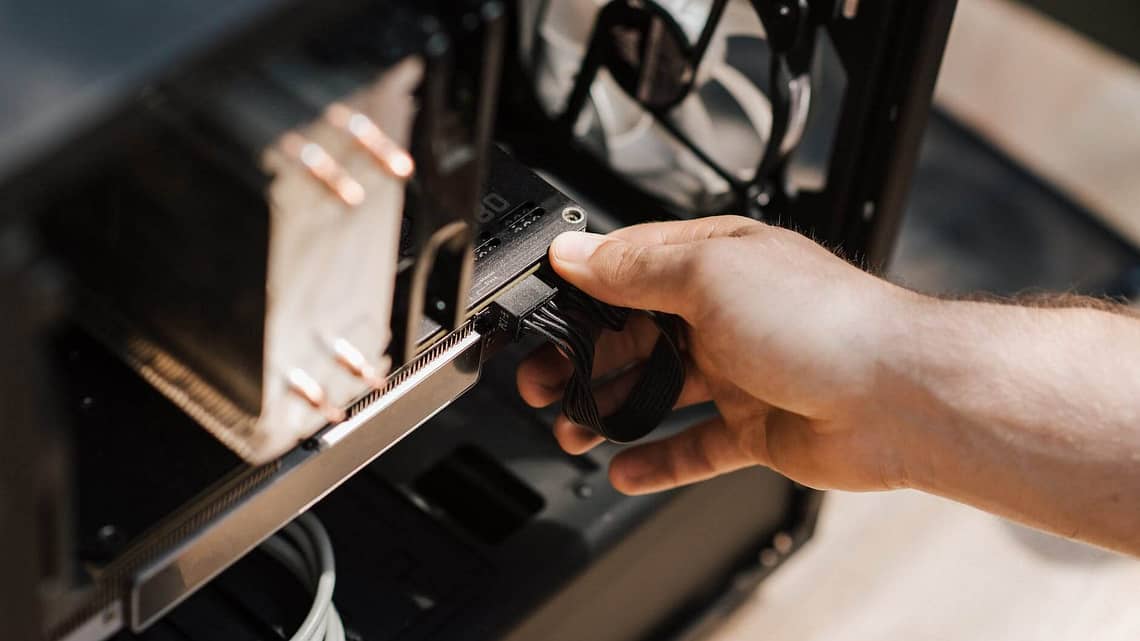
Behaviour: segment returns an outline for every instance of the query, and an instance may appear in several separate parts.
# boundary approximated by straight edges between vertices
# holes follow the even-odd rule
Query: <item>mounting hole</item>
[[[574,224],[582,223],[585,219],[585,213],[582,209],[572,206],[564,208],[561,214],[562,217],[567,223]]]

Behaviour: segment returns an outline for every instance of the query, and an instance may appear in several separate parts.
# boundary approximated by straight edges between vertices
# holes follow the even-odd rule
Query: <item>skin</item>
[[[720,416],[670,438],[631,446],[613,459],[609,479],[618,490],[632,495],[660,491],[753,465],[765,465],[803,484],[817,488],[861,491],[913,488],[945,496],[1044,530],[1140,556],[1140,320],[1120,308],[1081,299],[1027,305],[945,300],[917,294],[859,270],[802,235],[741,217],[726,216],[628,227],[606,236],[569,232],[551,245],[550,262],[562,277],[598,299],[616,305],[674,313],[685,321],[689,373],[678,406],[713,400]],[[613,410],[631,386],[657,335],[651,323],[641,318],[619,333],[603,332],[597,350],[595,377],[631,369],[600,386],[596,393],[603,414]],[[543,348],[520,365],[517,382],[523,399],[536,408],[558,401],[572,368],[553,348]],[[579,455],[602,441],[591,432],[560,415],[553,434],[566,451]]]

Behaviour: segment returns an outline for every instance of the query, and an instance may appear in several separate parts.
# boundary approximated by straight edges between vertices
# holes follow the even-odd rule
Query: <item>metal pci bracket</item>
[[[190,515],[153,533],[150,548],[159,554],[139,565],[128,577],[128,623],[135,632],[143,630],[246,553],[346,480],[475,384],[481,371],[483,337],[468,323],[437,343],[433,348],[390,376],[386,387],[363,398],[349,408],[347,421],[330,427],[270,466],[252,468],[184,513]],[[179,542],[167,549],[161,544],[174,540]]]

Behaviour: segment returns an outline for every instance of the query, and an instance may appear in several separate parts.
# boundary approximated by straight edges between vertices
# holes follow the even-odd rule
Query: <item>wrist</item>
[[[944,455],[941,444],[945,434],[936,434],[948,408],[944,395],[948,382],[960,378],[963,371],[961,364],[970,361],[969,352],[976,348],[959,340],[952,316],[958,303],[943,300],[892,285],[890,303],[881,308],[870,415],[867,420],[877,426],[888,471],[891,477],[886,481],[894,487],[929,490],[938,473],[934,468]]]
[[[966,478],[981,472],[984,467],[1001,464],[988,459],[994,454],[990,434],[978,425],[1001,420],[1002,412],[994,406],[1010,396],[1011,379],[1020,379],[1021,358],[1011,357],[1025,330],[1009,316],[1021,309],[981,302],[946,300],[907,291],[886,327],[891,337],[879,366],[878,388],[882,389],[883,424],[891,435],[893,452],[905,477],[900,485],[942,495],[952,495]]]

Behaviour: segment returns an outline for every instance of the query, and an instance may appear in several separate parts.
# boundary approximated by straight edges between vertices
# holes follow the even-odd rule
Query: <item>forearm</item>
[[[910,485],[1039,527],[1134,554],[1140,554],[1140,319],[1088,308],[1043,309],[984,303],[915,299],[892,345],[892,356],[884,361],[884,389],[892,389],[891,414]]]

